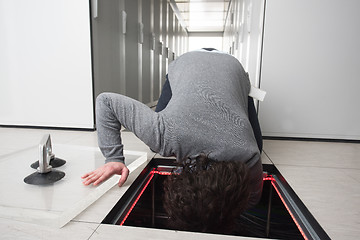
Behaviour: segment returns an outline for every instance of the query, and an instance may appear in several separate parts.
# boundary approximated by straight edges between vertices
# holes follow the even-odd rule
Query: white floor
[[[263,163],[274,163],[298,195],[332,239],[358,239],[360,233],[360,144],[352,143],[339,143],[294,141],[264,140]],[[192,240],[195,236],[199,239],[217,239],[221,237],[214,235],[175,232],[173,231],[155,230],[127,227],[110,226],[100,224],[103,214],[101,209],[104,205],[108,208],[117,201],[120,190],[116,186],[107,195],[100,199],[87,210],[80,214],[66,226],[60,229],[49,228],[33,223],[28,223],[0,218],[0,239],[105,239],[115,237],[130,239],[141,239],[145,237],[149,239],[180,239],[187,238]],[[96,132],[11,128],[0,128],[0,162],[19,152],[36,148],[44,134],[50,133],[54,147],[58,144],[66,144],[74,146],[84,146],[93,147],[97,146]],[[149,160],[155,156],[149,149],[130,132],[123,132],[123,141],[126,150],[147,151]],[[226,239],[235,237],[221,236]],[[7,194],[0,190],[0,195]]]
[[[264,142],[264,152],[275,165],[325,230],[332,239],[358,239],[360,235],[360,144],[352,143],[316,142],[292,141],[280,141],[268,140]]]

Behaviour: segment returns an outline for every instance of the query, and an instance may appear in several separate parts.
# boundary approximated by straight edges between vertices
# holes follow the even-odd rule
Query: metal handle
[[[122,33],[125,34],[126,34],[126,29],[127,15],[125,11],[122,11]]]
[[[139,23],[138,34],[139,34],[138,36],[140,45],[141,43],[142,45],[144,37],[143,35],[143,31],[144,27],[143,23]]]
[[[98,0],[92,0],[93,17],[95,20],[98,16]]]
[[[151,41],[150,39],[151,43],[150,41],[151,50],[155,50],[156,46],[156,38],[155,33],[151,33]]]
[[[52,168],[50,164],[50,159],[54,157],[54,156],[52,153],[52,148],[50,134],[46,134],[42,139],[39,145],[39,166],[37,170],[40,173],[46,173],[52,171]]]

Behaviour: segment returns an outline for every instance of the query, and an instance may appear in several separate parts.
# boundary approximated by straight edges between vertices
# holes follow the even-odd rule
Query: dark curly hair
[[[231,233],[235,225],[235,219],[247,208],[249,197],[249,182],[248,171],[246,165],[239,161],[216,161],[209,159],[206,155],[202,154],[193,160],[189,159],[182,161],[180,168],[182,168],[180,174],[172,174],[164,183],[164,207],[169,217],[169,226],[174,229],[192,231],[216,233]]]

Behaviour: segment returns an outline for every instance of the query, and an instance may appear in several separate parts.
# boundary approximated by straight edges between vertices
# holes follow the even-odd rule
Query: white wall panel
[[[151,53],[152,55],[151,46],[151,0],[143,0],[141,8],[142,8],[142,14],[143,32],[142,55],[142,102],[148,104],[152,102],[151,96],[153,84],[153,78],[151,68],[152,62]]]
[[[236,57],[242,64],[244,68],[249,74],[251,83],[255,86],[259,86],[260,71],[261,53],[263,28],[264,4],[265,0],[235,0],[231,2],[227,18],[224,35],[223,50],[228,52]]]
[[[125,55],[126,13],[124,10],[124,0],[107,0],[107,1],[91,1],[94,5],[97,3],[97,8],[94,6],[93,9],[97,9],[97,16],[91,18],[92,33],[92,46],[94,82],[94,92],[96,97],[103,92],[113,92],[126,95],[126,80],[125,76],[126,72]]]
[[[330,0],[315,0],[311,1],[293,0],[272,0],[266,2],[266,12],[261,87],[268,92],[265,101],[261,103],[259,113],[263,134],[267,136],[306,137],[346,139],[360,139],[360,117],[358,92],[360,88],[359,74],[360,64],[359,58],[360,48],[360,16],[358,11],[360,7],[360,2],[356,0],[346,0],[342,1]]]
[[[0,125],[20,125],[66,127],[93,128],[93,98],[91,64],[90,30],[89,15],[89,1],[55,0],[0,0],[0,121]]]

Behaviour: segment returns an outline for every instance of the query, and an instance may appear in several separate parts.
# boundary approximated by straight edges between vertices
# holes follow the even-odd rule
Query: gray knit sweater
[[[184,54],[169,65],[168,77],[173,95],[167,106],[163,111],[156,113],[140,102],[118,94],[105,93],[98,96],[96,110],[98,136],[99,146],[107,161],[124,161],[120,132],[121,125],[130,130],[153,150],[164,156],[175,156],[179,160],[185,157],[193,157],[203,153],[208,154],[209,158],[221,161],[231,160],[244,162],[249,167],[250,171],[252,193],[250,205],[256,203],[261,195],[262,181],[262,168],[259,150],[248,117],[247,108],[247,99],[250,88],[250,83],[247,75],[238,60],[230,55],[217,52],[197,51]]]

